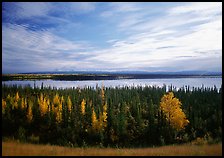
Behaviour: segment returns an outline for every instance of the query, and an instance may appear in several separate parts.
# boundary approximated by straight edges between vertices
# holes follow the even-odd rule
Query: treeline
[[[2,81],[19,80],[40,80],[44,79],[59,80],[69,81],[84,80],[109,80],[128,79],[149,79],[168,78],[191,78],[198,77],[196,78],[205,77],[222,77],[219,75],[207,75],[187,74],[119,74],[113,73],[115,74],[3,74],[2,77]]]
[[[177,90],[171,86],[167,91],[165,84],[163,87],[150,86],[142,87],[104,88],[97,87],[95,88],[87,87],[82,89],[78,88],[60,89],[50,88],[36,88],[15,86],[9,87],[3,84],[2,89],[2,137],[13,137],[17,139],[39,143],[46,143],[70,146],[109,146],[113,147],[117,146],[126,147],[138,147],[169,144],[174,143],[183,143],[192,141],[198,138],[206,139],[215,142],[222,140],[222,88],[218,89],[216,87],[210,88],[203,87],[190,90],[187,86]],[[162,99],[168,91],[172,91],[175,97],[182,103],[180,111],[186,115],[187,123],[180,129],[174,128],[161,109],[169,102],[161,104]],[[179,114],[174,114],[177,119]]]

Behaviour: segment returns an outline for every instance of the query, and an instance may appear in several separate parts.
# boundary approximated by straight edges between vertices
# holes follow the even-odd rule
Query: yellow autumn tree
[[[106,128],[107,124],[107,105],[105,102],[105,106],[104,104],[103,108],[102,118],[103,122],[103,128]]]
[[[102,101],[102,105],[106,104],[105,103],[105,95],[104,86],[102,82],[101,95]]]
[[[106,103],[103,107],[103,112],[100,112],[99,114],[99,118],[98,120],[94,109],[93,107],[92,109],[92,126],[93,130],[97,132],[104,131],[104,130],[107,126],[107,105]]]
[[[56,122],[60,123],[61,121],[60,113],[59,108],[61,102],[60,99],[59,95],[56,93],[53,99],[52,107],[52,111],[55,113],[56,118]]]
[[[81,111],[82,115],[85,115],[85,108],[86,102],[84,98],[81,103]]]
[[[72,107],[72,102],[70,96],[68,96],[67,99],[67,104],[68,112],[71,113]]]
[[[61,96],[61,101],[60,99],[61,106],[64,102],[64,98],[65,97]]]
[[[62,106],[59,106],[57,111],[56,114],[56,119],[57,123],[61,123],[62,121],[62,111],[60,107]]]
[[[41,116],[43,116],[47,113],[48,107],[48,105],[47,98],[44,98],[43,94],[41,93],[39,98],[38,99],[39,108]]]
[[[182,103],[178,100],[180,99],[175,98],[173,92],[169,92],[169,93],[164,95],[161,99],[160,106],[160,110],[162,110],[163,114],[164,114],[166,119],[172,127],[178,131],[185,128],[185,127],[189,122],[186,117],[184,112],[182,111],[181,107]]]
[[[53,103],[55,107],[59,105],[60,103],[60,99],[58,94],[56,92],[56,94],[53,99]]]
[[[48,110],[49,114],[51,111],[51,107],[52,109],[49,97],[47,100]]]
[[[60,114],[61,113],[62,113],[63,108],[62,110],[63,106],[62,108],[63,101],[63,98],[62,96],[61,101],[58,107],[59,107]]]
[[[25,97],[24,102],[24,107],[26,110],[27,106],[27,99]]]
[[[19,98],[19,93],[17,92],[15,96],[15,101],[18,102],[18,101],[20,97]]]
[[[20,98],[19,95],[18,91],[15,96],[14,102],[13,105],[14,106],[13,109],[15,107],[17,110],[18,106],[18,102]]]
[[[61,123],[62,119],[62,112],[58,109],[56,113],[56,119],[57,123]]]
[[[106,128],[107,124],[107,103],[105,101],[105,93],[103,83],[102,84],[101,93],[101,97],[102,101],[103,111],[99,113],[99,120],[97,120],[97,129],[98,131],[102,131]]]
[[[28,122],[31,122],[33,118],[32,107],[33,105],[31,101],[30,100],[28,108],[27,115],[26,114]]]
[[[99,131],[103,130],[103,117],[101,112],[99,115],[98,125],[98,129]]]
[[[5,113],[6,103],[6,102],[3,98],[2,101],[2,111],[3,115]]]
[[[26,98],[21,98],[21,109],[23,110],[27,108],[27,103]]]
[[[63,109],[62,105],[64,101],[64,99],[62,95],[61,99],[57,93],[56,94],[53,99],[52,111],[55,113],[56,117],[56,121],[57,123],[61,123],[62,121],[62,109],[63,111],[62,107]]]
[[[98,129],[98,122],[94,108],[92,108],[92,127],[94,131],[97,131]]]

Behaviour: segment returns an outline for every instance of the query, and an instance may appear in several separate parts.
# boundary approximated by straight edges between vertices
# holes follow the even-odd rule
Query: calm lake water
[[[190,88],[195,87],[202,87],[202,85],[205,87],[212,87],[217,86],[215,87],[220,88],[222,84],[222,78],[220,77],[216,77],[214,78],[179,78],[159,79],[133,79],[113,80],[98,80],[78,81],[65,81],[45,80],[40,80],[32,81],[34,80],[13,81],[2,81],[2,86],[3,84],[10,85],[19,85],[24,86],[29,85],[34,88],[34,82],[36,86],[37,87],[41,87],[42,82],[44,87],[45,87],[66,88],[78,87],[81,88],[87,87],[91,87],[95,88],[97,84],[101,88],[102,84],[106,87],[113,87],[134,86],[156,86],[161,87],[165,84],[168,88],[171,84],[178,89],[189,84]]]

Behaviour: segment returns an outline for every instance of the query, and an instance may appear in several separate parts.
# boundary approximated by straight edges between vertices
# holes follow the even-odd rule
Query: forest
[[[220,89],[214,87],[210,88],[206,87],[193,88],[191,91],[188,85],[177,90],[172,85],[166,88],[166,86],[160,87],[155,86],[119,87],[114,88],[101,86],[80,88],[76,88],[58,89],[50,87],[33,87],[10,86],[2,85],[2,138],[11,138],[26,142],[45,144],[50,144],[75,147],[95,146],[104,147],[142,147],[159,146],[171,144],[180,144],[194,141],[195,140],[205,140],[211,143],[222,142],[222,85]]]
[[[188,73],[184,74],[179,73],[175,74],[170,73],[166,74],[160,73],[162,74],[144,73],[137,73],[139,74],[131,73],[102,73],[104,74],[98,73],[93,73],[95,72],[84,74],[86,73],[81,74],[81,73],[68,74],[62,73],[63,74],[57,73],[49,73],[51,72],[47,73],[27,74],[3,74],[2,77],[2,81],[21,80],[39,80],[44,79],[59,80],[70,81],[74,81],[81,80],[79,81],[88,80],[110,80],[129,79],[149,79],[168,78],[181,78],[204,77],[220,77],[221,75],[217,73],[218,74],[211,74],[213,73],[207,74],[192,74]]]

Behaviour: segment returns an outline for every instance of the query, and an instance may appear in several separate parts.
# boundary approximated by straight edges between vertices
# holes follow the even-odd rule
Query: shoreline
[[[131,79],[156,79],[183,78],[222,78],[222,76],[220,75],[200,75],[176,74],[2,74],[2,81],[24,80],[39,80],[48,79],[57,81],[76,81],[95,80],[112,80]]]

